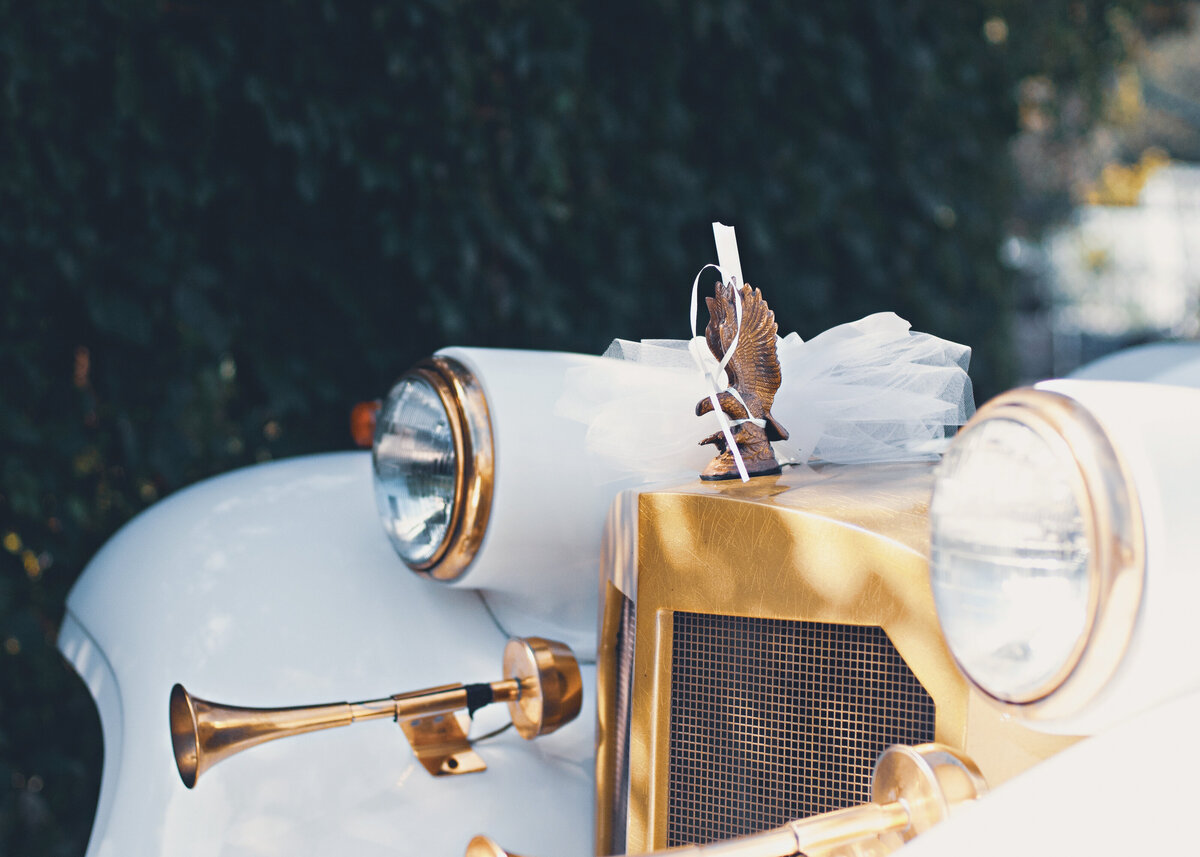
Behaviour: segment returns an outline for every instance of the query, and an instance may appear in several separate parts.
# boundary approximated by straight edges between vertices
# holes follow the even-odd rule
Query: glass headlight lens
[[[403,378],[391,391],[381,411],[374,452],[376,498],[383,525],[400,556],[408,563],[418,565],[428,563],[446,539],[451,525],[455,493],[457,457],[448,414],[432,385],[421,378]]]
[[[490,506],[492,480],[490,423],[481,390],[463,365],[442,357],[420,363],[394,386],[379,413],[373,449],[374,480],[377,506],[383,526],[400,557],[413,569],[444,580],[456,579],[466,568],[480,545]]]
[[[987,694],[1025,716],[1047,719],[1076,713],[1103,687],[1122,656],[1136,617],[1144,569],[1142,533],[1137,500],[1124,467],[1101,424],[1073,398],[1048,390],[1014,389],[984,406],[954,441],[937,471],[929,514],[931,530],[931,585],[946,644],[970,680]]]
[[[1089,536],[1077,494],[1082,484],[1069,450],[1021,423],[1010,419],[993,419],[977,425],[957,440],[940,467],[930,511],[933,589],[939,615],[950,648],[972,679],[991,695],[1010,701],[1029,701],[1047,693],[1074,666],[1089,629],[1092,603]]]

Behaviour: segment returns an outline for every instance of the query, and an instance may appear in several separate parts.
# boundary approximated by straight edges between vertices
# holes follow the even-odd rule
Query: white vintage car
[[[585,428],[554,413],[569,369],[598,357],[449,348],[405,374],[382,410],[373,453],[330,454],[261,465],[204,482],[163,501],[127,525],[92,562],[72,591],[58,644],[92,692],[101,716],[106,760],[88,857],[304,854],[500,855],[502,848],[539,857],[636,854],[693,843],[721,854],[1024,854],[1190,853],[1200,747],[1188,737],[1200,721],[1200,664],[1192,631],[1200,601],[1200,390],[1148,383],[1064,380],[1010,392],[983,406],[936,466],[932,461],[798,466],[744,483],[686,480],[630,487],[598,480],[581,453]]]

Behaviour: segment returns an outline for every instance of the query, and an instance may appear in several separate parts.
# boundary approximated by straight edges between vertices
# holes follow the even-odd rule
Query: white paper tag
[[[734,227],[715,222],[712,224],[718,259],[718,263],[723,275],[733,280],[736,288],[740,288],[744,284]]]

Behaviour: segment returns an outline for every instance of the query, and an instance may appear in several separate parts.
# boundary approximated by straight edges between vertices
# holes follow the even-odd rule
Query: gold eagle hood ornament
[[[781,473],[781,469],[771,446],[771,441],[788,439],[788,432],[770,412],[781,381],[781,370],[776,345],[778,328],[774,315],[758,289],[717,282],[714,296],[705,298],[710,318],[704,338],[717,361],[725,360],[728,350],[733,349],[724,366],[729,385],[715,397],[730,422],[736,444],[749,477]],[[719,453],[700,474],[701,479],[710,481],[740,478],[733,452],[729,448],[724,431],[718,431],[700,441],[701,445],[714,443]],[[702,415],[713,410],[713,399],[706,397],[696,405],[696,415]],[[741,322],[739,327],[736,302],[740,296]]]

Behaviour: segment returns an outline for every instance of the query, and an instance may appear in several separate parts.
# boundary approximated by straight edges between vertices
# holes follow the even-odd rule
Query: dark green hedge
[[[601,350],[611,337],[685,336],[688,287],[699,265],[713,259],[710,220],[736,224],[748,279],[765,290],[783,326],[807,336],[874,310],[895,309],[921,329],[974,345],[977,388],[992,393],[1010,382],[1010,277],[996,258],[1014,192],[1005,147],[1016,129],[1016,81],[1038,71],[1091,97],[1116,51],[1107,4],[1059,0],[965,4],[934,0],[617,2],[233,3],[201,0],[81,3],[0,1],[0,446],[0,645],[0,853],[79,853],[87,837],[99,769],[99,731],[86,694],[52,649],[66,591],[91,553],[122,521],[157,498],[205,475],[269,457],[346,446],[349,405],[380,394],[408,363],[446,343]],[[984,39],[984,22],[1003,16],[1007,40]]]

